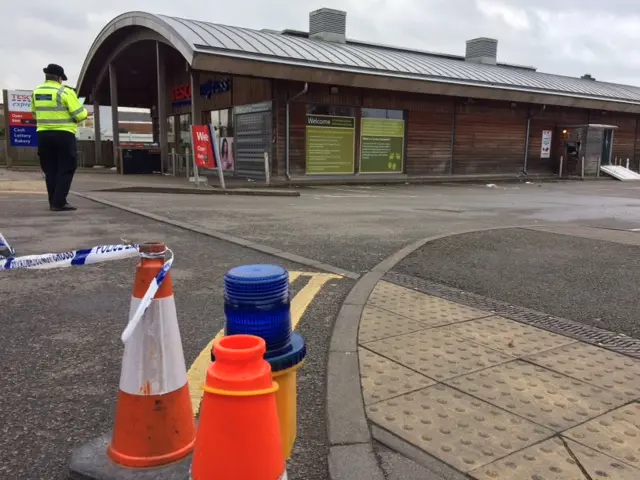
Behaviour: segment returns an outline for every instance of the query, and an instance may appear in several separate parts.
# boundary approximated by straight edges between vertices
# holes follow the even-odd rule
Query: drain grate
[[[501,316],[563,335],[608,349],[618,353],[640,359],[640,340],[632,338],[599,328],[525,308],[511,305],[507,303],[408,275],[391,271],[384,276],[384,280],[430,295],[436,296],[477,309],[489,311]]]

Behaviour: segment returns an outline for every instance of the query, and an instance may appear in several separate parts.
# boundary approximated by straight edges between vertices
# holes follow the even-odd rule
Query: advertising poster
[[[31,107],[32,91],[24,90],[8,90],[7,95],[8,104],[7,107],[9,118],[9,130],[8,134],[11,147],[37,147],[37,136],[36,132],[37,128],[36,121],[31,111]]]
[[[355,149],[355,118],[317,115],[307,115],[306,130],[306,174],[354,174]]]
[[[405,121],[396,119],[362,118],[361,124],[360,173],[401,173],[403,169],[404,135]]]
[[[552,138],[552,130],[543,130],[542,134],[541,153],[541,158],[550,158]]]
[[[220,159],[222,166],[223,171],[234,171],[235,161],[235,154],[234,137],[220,137]]]
[[[192,142],[195,162],[198,167],[209,169],[215,169],[216,165],[209,128],[207,125],[194,125],[190,128],[192,129]]]

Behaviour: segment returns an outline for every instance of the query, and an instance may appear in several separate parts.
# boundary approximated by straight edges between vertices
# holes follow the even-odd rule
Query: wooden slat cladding
[[[285,167],[286,119],[286,105],[284,101],[280,99],[276,99],[273,108],[274,116],[273,125],[275,125],[275,142],[272,157],[272,167],[275,175],[280,176],[285,176]]]
[[[305,175],[306,171],[306,111],[306,103],[293,102],[290,106],[290,175],[297,176]]]
[[[485,102],[461,105],[457,106],[453,170],[454,174],[515,174],[522,169],[524,160],[526,129],[527,109],[520,106],[511,109],[509,105]]]
[[[453,99],[449,97],[444,97],[431,95],[399,92],[387,92],[379,90],[365,90],[362,96],[362,108],[375,108],[392,109],[409,111],[448,112],[452,112]]]
[[[247,105],[270,100],[273,98],[272,85],[272,80],[268,79],[245,77],[233,77],[233,84],[231,93],[233,98],[233,105],[236,106]]]
[[[527,168],[528,173],[543,173],[556,172],[559,164],[559,159],[564,153],[561,136],[561,131],[562,127],[572,125],[586,124],[589,119],[589,114],[587,110],[582,110],[557,107],[547,107],[544,111],[538,106],[532,106],[530,110],[531,118],[531,122]],[[550,158],[546,159],[541,158],[542,132],[545,130],[552,130],[552,145]]]
[[[451,159],[451,146],[453,119],[453,103],[451,103],[449,110],[440,112],[436,111],[409,111],[407,124],[406,173],[410,175],[445,175],[450,173]]]

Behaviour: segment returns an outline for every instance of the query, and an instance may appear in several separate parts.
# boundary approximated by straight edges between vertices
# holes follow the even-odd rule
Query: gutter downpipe
[[[531,120],[532,116],[530,112],[529,113],[527,120],[526,136],[525,145],[524,162],[523,167],[523,171],[526,175],[527,172],[528,162],[528,154],[530,139],[530,134]]]
[[[287,180],[291,181],[290,168],[290,102],[304,95],[308,92],[308,84],[309,83],[305,82],[303,90],[299,92],[295,95],[286,101],[286,112],[285,141],[285,175]]]

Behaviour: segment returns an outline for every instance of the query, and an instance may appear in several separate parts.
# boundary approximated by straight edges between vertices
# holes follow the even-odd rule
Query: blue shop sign
[[[13,147],[37,147],[38,145],[37,139],[36,126],[9,126],[9,133],[10,145]]]

